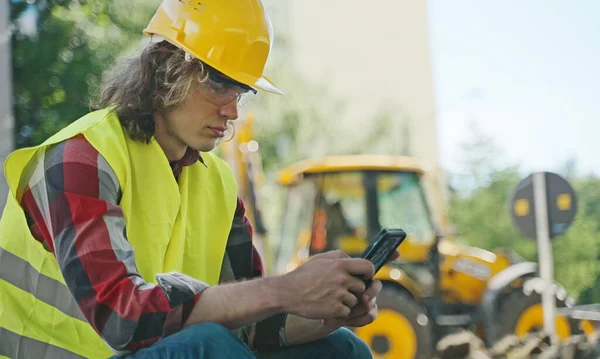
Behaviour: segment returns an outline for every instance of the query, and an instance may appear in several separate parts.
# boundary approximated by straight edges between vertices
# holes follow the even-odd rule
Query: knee
[[[143,358],[184,357],[217,358],[221,357],[228,358],[255,358],[248,346],[243,343],[234,333],[221,325],[214,323],[202,323],[190,326],[160,340],[152,346],[143,349],[136,353],[132,358]]]
[[[231,331],[225,327],[219,324],[211,322],[204,323],[201,323],[190,326],[184,329],[180,332],[182,337],[186,337],[196,342],[210,343],[228,341],[241,343],[240,339]]]
[[[372,358],[372,352],[366,343],[351,331],[345,328],[341,328],[328,337],[328,341],[330,341],[330,345],[335,348],[336,357],[347,359],[368,359]]]
[[[209,350],[213,347],[226,347],[231,348],[248,349],[242,341],[230,330],[219,324],[210,322],[212,323],[204,323],[196,324],[184,329],[178,334],[173,334],[178,336],[176,342],[183,342],[196,349],[200,349]]]
[[[210,339],[210,337],[223,337],[228,335],[232,332],[218,323],[209,322],[192,325],[186,328],[181,330],[181,333],[189,336],[206,338]]]

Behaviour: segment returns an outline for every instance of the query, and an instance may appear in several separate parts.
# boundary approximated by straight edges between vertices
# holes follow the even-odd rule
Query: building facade
[[[426,1],[398,0],[380,0],[369,2],[354,0],[331,0],[327,1],[309,0],[264,0],[273,18],[276,35],[283,34],[289,43],[289,57],[295,67],[311,80],[327,84],[328,91],[345,102],[343,120],[350,125],[366,124],[385,110],[391,110],[390,117],[400,123],[391,134],[401,142],[400,152],[418,157],[433,167],[439,166],[438,136],[436,124]]]

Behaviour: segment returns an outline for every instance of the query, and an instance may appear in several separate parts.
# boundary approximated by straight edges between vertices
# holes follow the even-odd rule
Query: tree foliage
[[[452,181],[461,189],[452,196],[450,205],[451,219],[457,227],[460,240],[467,244],[490,250],[501,247],[514,250],[524,258],[538,262],[536,241],[524,237],[516,230],[509,213],[509,200],[518,182],[528,174],[520,172],[518,166],[499,165],[498,160],[502,156],[491,139],[475,130],[473,140],[464,146],[464,173],[454,176]],[[600,251],[600,228],[598,220],[600,216],[600,179],[593,177],[578,177],[572,172],[566,171],[560,175],[568,178],[577,193],[579,202],[577,215],[572,225],[565,234],[555,239],[552,243],[555,279],[565,287],[571,295],[577,297],[581,292],[580,303],[600,302],[600,281],[595,279],[600,273],[598,258]],[[458,185],[465,178],[471,179],[467,186]],[[568,163],[564,169],[573,168]]]
[[[132,0],[42,1],[13,1],[10,5],[13,34],[11,41],[13,60],[13,98],[15,121],[15,141],[17,147],[36,145],[89,110],[90,99],[95,95],[103,74],[121,53],[141,38],[141,31],[156,9],[157,1]]]

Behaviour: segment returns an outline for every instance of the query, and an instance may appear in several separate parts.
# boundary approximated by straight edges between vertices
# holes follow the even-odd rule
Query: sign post
[[[553,256],[549,232],[547,199],[545,173],[539,172],[533,175],[533,188],[537,238],[538,257],[540,269],[540,276],[544,283],[544,290],[542,294],[542,302],[544,322],[544,330],[553,338],[555,334],[555,296],[551,289],[554,282]]]
[[[522,180],[516,188],[511,201],[511,213],[514,223],[523,235],[536,240],[537,244],[540,270],[540,277],[544,284],[541,295],[544,321],[544,331],[553,338],[556,332],[555,323],[555,316],[556,310],[553,259],[551,240],[558,235],[563,234],[573,221],[576,212],[577,202],[575,192],[567,181],[558,175],[550,172],[537,172]]]

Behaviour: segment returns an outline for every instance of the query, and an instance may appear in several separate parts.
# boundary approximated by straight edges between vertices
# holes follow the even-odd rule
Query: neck
[[[188,147],[175,136],[171,135],[168,130],[165,119],[161,114],[158,113],[154,115],[155,129],[155,138],[157,142],[160,146],[165,154],[169,162],[177,161],[183,157]]]

